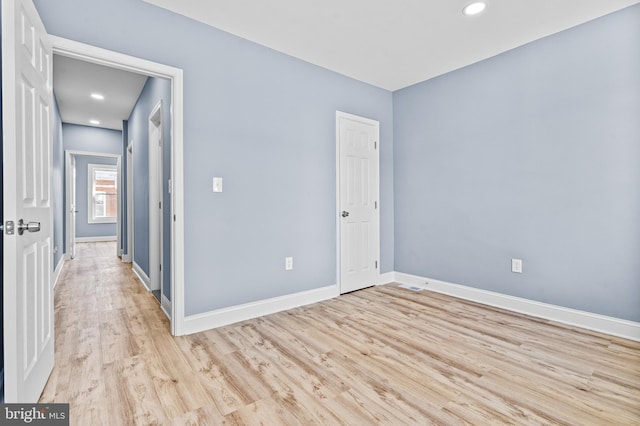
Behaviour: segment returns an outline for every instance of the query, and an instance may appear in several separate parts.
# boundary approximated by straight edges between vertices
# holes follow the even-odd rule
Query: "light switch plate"
[[[213,177],[213,192],[222,192],[223,185],[223,181],[222,177]]]
[[[512,272],[517,273],[521,273],[523,272],[522,265],[522,260],[520,259],[512,259]]]

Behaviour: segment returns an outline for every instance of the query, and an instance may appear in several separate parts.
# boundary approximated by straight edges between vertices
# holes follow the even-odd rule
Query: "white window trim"
[[[89,224],[113,223],[117,223],[117,217],[109,218],[95,218],[95,210],[94,212],[95,205],[93,201],[94,194],[93,193],[94,180],[93,178],[94,174],[94,170],[109,170],[114,172],[117,174],[118,169],[116,165],[94,164],[89,163],[88,166],[87,178],[88,190],[87,203],[88,201],[88,211],[87,219]]]

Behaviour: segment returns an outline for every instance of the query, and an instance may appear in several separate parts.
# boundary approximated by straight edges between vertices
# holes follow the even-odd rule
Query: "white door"
[[[158,102],[151,113],[149,119],[149,236],[149,246],[150,290],[162,290],[162,247],[163,239],[162,214],[163,210],[162,201],[163,191],[162,178],[162,103]]]
[[[15,221],[15,232],[9,236],[5,225],[4,246],[4,336],[5,402],[37,402],[53,367],[54,351],[53,297],[51,284],[52,266],[51,149],[52,137],[50,119],[52,97],[51,72],[51,52],[44,27],[31,0],[2,0],[2,60],[3,66],[2,87],[3,91],[4,221]],[[28,224],[29,229],[24,231],[19,229],[19,219]]]
[[[379,122],[339,112],[337,114],[338,164],[338,198],[340,285],[341,294],[377,284],[379,275],[379,212],[378,208],[379,180],[379,153],[378,149],[379,133]]]
[[[126,186],[127,198],[126,206],[127,212],[127,252],[126,259],[129,263],[133,261],[133,234],[133,206],[134,202],[133,193],[133,145],[132,143],[128,145],[126,153],[127,169],[127,182]]]
[[[78,208],[76,200],[76,158],[74,155],[70,155],[69,175],[69,193],[70,203],[68,240],[69,252],[70,258],[74,259],[76,255],[76,216],[78,212]]]

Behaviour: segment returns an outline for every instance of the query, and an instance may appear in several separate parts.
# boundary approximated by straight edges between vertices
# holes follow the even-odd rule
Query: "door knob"
[[[36,232],[40,231],[40,222],[32,222],[24,223],[23,219],[18,220],[17,228],[18,234],[21,235],[26,231],[31,232]]]
[[[342,211],[341,216],[343,217],[347,217],[349,216],[349,212],[345,211]]]

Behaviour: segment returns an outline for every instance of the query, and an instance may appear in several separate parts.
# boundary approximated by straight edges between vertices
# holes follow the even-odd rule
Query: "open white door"
[[[76,156],[67,154],[69,160],[67,163],[67,195],[69,199],[68,207],[69,209],[69,215],[67,236],[69,257],[73,260],[76,256],[76,218],[78,210],[76,199]]]
[[[52,370],[54,362],[54,342],[53,297],[51,284],[52,268],[51,149],[52,138],[51,123],[52,82],[51,53],[44,27],[31,0],[2,0],[2,60],[3,66],[2,87],[3,91],[4,219],[4,324],[5,402],[37,402]],[[13,233],[9,228],[7,221],[13,221]]]
[[[378,208],[379,180],[379,156],[378,152],[379,122],[348,114],[337,112],[338,182],[339,252],[340,293],[344,293],[357,290],[377,284],[379,276],[379,212]]]
[[[162,146],[163,142],[162,133],[162,103],[161,101],[156,104],[149,117],[148,127],[149,129],[149,182],[149,248],[150,290],[160,290],[162,295],[162,287],[163,231],[162,221],[163,217],[163,193]]]

